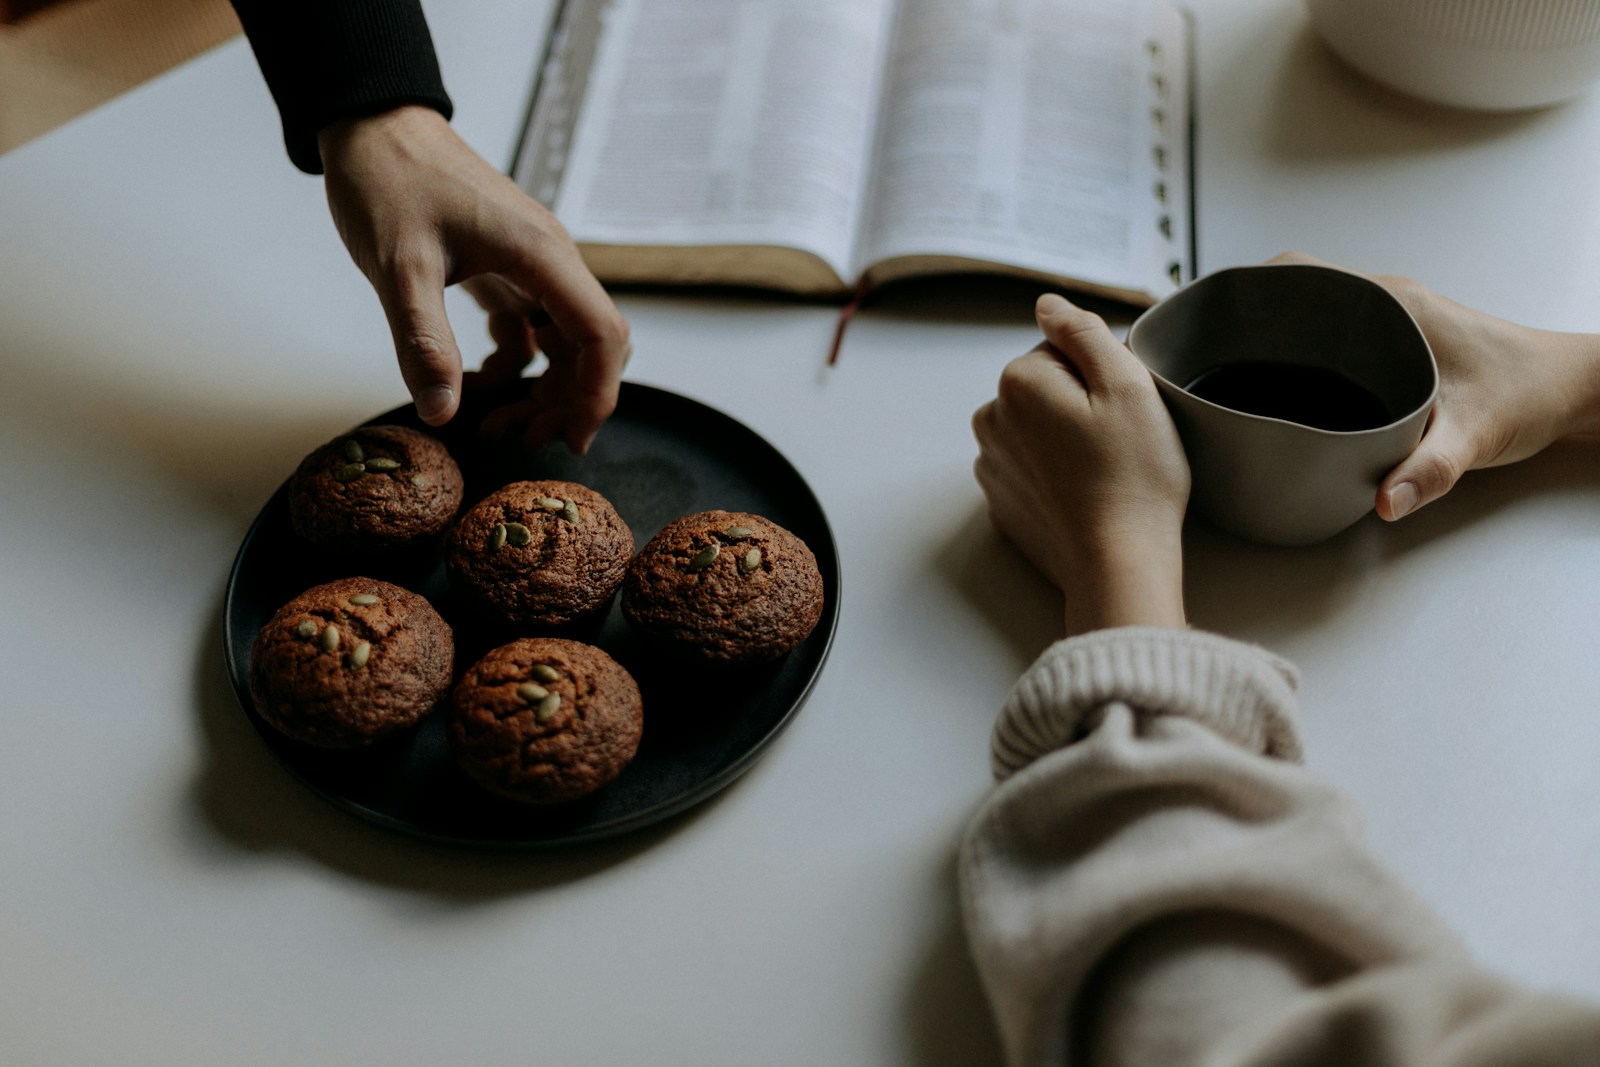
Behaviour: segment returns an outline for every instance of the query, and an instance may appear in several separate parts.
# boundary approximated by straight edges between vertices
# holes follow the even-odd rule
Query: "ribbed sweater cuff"
[[[1299,674],[1287,661],[1259,647],[1198,631],[1163,628],[1129,627],[1100,631],[1061,641],[1046,650],[1020,679],[1003,705],[991,738],[991,765],[996,779],[1003,779],[1043,755],[1080,739],[1094,727],[1103,708],[1114,703],[1126,704],[1142,717],[1177,714],[1194,720],[1252,752],[1297,761],[1302,754],[1295,723],[1295,690]]]
[[[316,134],[332,122],[378,113],[405,104],[425,104],[449,118],[453,107],[444,87],[430,35],[419,0],[232,0],[281,116],[286,147],[293,164],[307,173],[322,173],[323,167]]]

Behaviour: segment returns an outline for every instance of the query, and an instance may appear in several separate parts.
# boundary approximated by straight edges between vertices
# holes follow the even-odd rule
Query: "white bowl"
[[[1330,48],[1359,71],[1398,90],[1423,99],[1472,109],[1511,110],[1545,106],[1578,96],[1600,79],[1600,0],[1307,0],[1312,23]]]

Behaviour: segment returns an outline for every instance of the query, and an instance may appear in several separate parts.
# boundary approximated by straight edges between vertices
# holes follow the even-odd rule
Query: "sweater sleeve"
[[[307,173],[321,173],[323,168],[316,138],[319,130],[336,121],[376,113],[405,104],[428,105],[450,118],[453,107],[444,87],[429,31],[419,0],[231,0],[281,116],[286,147],[292,163]]]
[[[1519,989],[1476,968],[1456,938],[1365,849],[1349,802],[1300,765],[1292,668],[1260,649],[1199,632],[1131,628],[1071,638],[1049,649],[1021,679],[1001,710],[993,735],[992,762],[999,784],[969,827],[960,856],[962,903],[971,945],[1010,1064],[1224,1065],[1254,1067],[1346,1063],[1468,1066],[1594,1064],[1600,1043],[1600,1010]]]

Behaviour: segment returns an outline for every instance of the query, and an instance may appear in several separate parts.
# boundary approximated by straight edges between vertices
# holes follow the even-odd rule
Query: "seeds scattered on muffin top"
[[[460,469],[442,443],[427,434],[401,426],[364,426],[324,444],[305,458],[289,481],[288,496],[292,525],[300,536],[324,549],[349,553],[393,551],[425,544],[443,533],[461,505],[464,483]]]
[[[621,598],[624,616],[659,645],[689,658],[708,662],[749,663],[779,658],[802,642],[821,619],[824,589],[814,555],[799,537],[762,516],[717,510],[685,516],[666,525],[631,562]]]

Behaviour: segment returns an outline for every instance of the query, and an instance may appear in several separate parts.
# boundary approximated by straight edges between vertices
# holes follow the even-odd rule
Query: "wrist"
[[[1187,627],[1183,594],[1181,531],[1173,531],[1169,534],[1143,538],[1138,543],[1120,542],[1113,548],[1095,553],[1089,564],[1074,569],[1074,581],[1064,590],[1066,628],[1069,636],[1121,626],[1155,626],[1181,628]]]
[[[1573,394],[1574,404],[1569,417],[1567,434],[1600,435],[1600,334],[1571,334],[1573,353]]]
[[[339,160],[366,144],[380,142],[393,144],[437,135],[449,129],[448,120],[436,109],[423,105],[407,104],[376,113],[340,120],[322,128],[317,134],[317,142],[325,167],[336,165]]]

